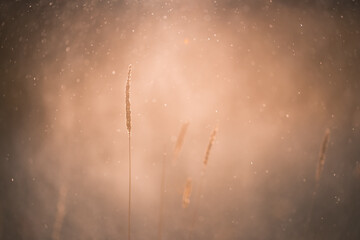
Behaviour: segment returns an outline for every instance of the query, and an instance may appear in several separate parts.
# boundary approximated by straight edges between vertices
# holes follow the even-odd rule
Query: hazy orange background
[[[215,127],[219,128],[206,171],[203,194],[199,201],[199,217],[194,233],[194,239],[337,239],[360,239],[359,155],[360,100],[359,95],[359,6],[358,1],[338,4],[334,1],[305,1],[301,3],[281,1],[153,1],[41,1],[0,4],[1,74],[1,164],[0,239],[50,239],[56,227],[57,209],[64,209],[59,237],[63,239],[125,239],[127,235],[128,168],[127,135],[125,120],[125,83],[129,63],[133,66],[131,87],[133,178],[133,239],[155,239],[157,231],[162,160],[165,155],[167,163],[163,239],[186,239],[194,207],[192,202],[187,210],[181,207],[182,191],[188,177],[193,179],[193,195],[199,185],[202,162],[211,132]],[[306,226],[315,184],[314,178],[322,139],[327,128],[331,131],[325,167],[314,207],[312,226]],[[180,155],[175,166],[172,162],[172,154],[180,128],[185,121],[190,123]]]

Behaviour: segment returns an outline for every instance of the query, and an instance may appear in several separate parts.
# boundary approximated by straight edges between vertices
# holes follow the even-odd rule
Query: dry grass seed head
[[[182,200],[182,206],[183,208],[187,208],[189,206],[190,202],[190,198],[192,190],[192,182],[191,178],[188,178],[184,189]]]
[[[129,65],[128,72],[128,76],[126,84],[126,124],[129,135],[131,131],[131,117],[130,100],[130,83],[131,79],[132,67],[133,66]]]
[[[205,166],[206,166],[208,162],[211,149],[213,144],[215,140],[216,134],[218,130],[216,127],[211,134],[209,142],[207,148],[205,155],[204,161],[203,162]]]
[[[329,140],[330,134],[330,130],[328,129],[326,129],[325,134],[321,147],[319,155],[319,159],[318,164],[316,171],[316,175],[315,177],[317,184],[319,181],[324,168],[325,160],[325,155]]]
[[[182,147],[184,140],[185,136],[189,123],[187,122],[182,125],[182,126],[179,134],[177,140],[174,150],[174,159],[175,161],[178,157]]]

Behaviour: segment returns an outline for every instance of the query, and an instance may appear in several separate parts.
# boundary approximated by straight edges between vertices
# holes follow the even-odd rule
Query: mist
[[[40,1],[5,1],[0,4],[0,72],[0,239],[128,239],[128,133],[126,128],[125,89],[129,64],[132,68],[130,97],[132,120],[131,144],[132,164],[132,190],[131,231],[132,239],[158,239],[159,215],[163,218],[161,239],[360,239],[360,101],[359,94],[360,10],[359,1],[283,1],[279,0],[171,1],[154,0],[144,1]],[[321,178],[315,181],[326,130],[329,134]],[[174,150],[181,127],[187,123],[188,127],[178,156],[174,157]],[[183,209],[182,198],[187,179],[191,179],[192,188],[189,205]],[[218,131],[210,152],[207,166],[203,164],[211,133],[216,127]]]

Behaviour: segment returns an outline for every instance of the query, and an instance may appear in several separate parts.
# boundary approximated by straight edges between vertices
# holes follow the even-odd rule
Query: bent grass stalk
[[[196,199],[194,199],[194,205],[195,203],[194,210],[193,219],[192,219],[190,228],[189,235],[188,239],[190,240],[192,236],[193,231],[198,217],[199,206],[199,202],[200,202],[203,189],[204,181],[206,166],[207,166],[211,150],[214,143],[218,128],[215,128],[212,132],[210,138],[205,154],[204,160],[203,161],[203,165],[200,178],[200,183],[198,193],[199,194],[195,195]]]
[[[128,133],[128,146],[129,166],[129,185],[128,190],[129,188],[128,196],[129,194],[128,209],[128,240],[132,239],[131,238],[131,119],[130,98],[130,83],[131,79],[132,67],[133,66],[129,65],[128,72],[128,76],[126,84],[126,95],[125,99],[126,103],[126,125]]]

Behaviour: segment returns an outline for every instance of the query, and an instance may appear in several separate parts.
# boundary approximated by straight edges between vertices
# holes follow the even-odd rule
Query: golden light
[[[2,3],[0,7],[4,20],[0,20],[0,45],[3,82],[0,94],[3,113],[0,118],[4,138],[2,142],[3,176],[0,215],[0,239],[126,239],[128,235],[129,147],[127,125],[131,124],[131,239],[309,239],[315,232],[320,239],[354,239],[359,230],[349,224],[358,218],[351,209],[358,207],[358,187],[359,165],[358,156],[360,117],[358,90],[359,16],[355,14],[355,2],[339,6],[321,1],[294,4],[286,1],[118,1],[76,1],[39,2],[22,6],[18,3]],[[130,63],[132,67],[130,96],[124,96]],[[127,118],[125,98],[131,102],[131,122]],[[320,151],[321,165],[317,171]]]

